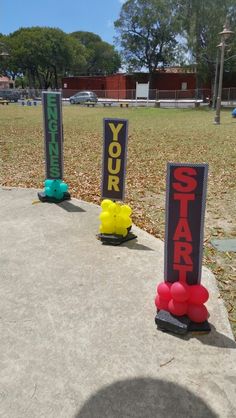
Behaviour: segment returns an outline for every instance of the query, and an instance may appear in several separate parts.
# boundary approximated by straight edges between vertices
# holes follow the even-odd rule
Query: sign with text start
[[[201,280],[204,222],[206,199],[206,192],[208,168],[208,164],[184,164],[168,163],[167,170],[166,207],[165,255],[165,281],[172,283],[176,281],[184,282],[190,285],[199,284]]]
[[[42,92],[42,100],[44,120],[45,153],[46,175],[47,179],[63,179],[63,140],[62,119],[61,92]]]
[[[104,119],[104,131],[103,154],[102,184],[102,198],[107,198],[113,200],[123,200],[124,198],[126,168],[127,149],[128,131],[128,121],[124,119]]]

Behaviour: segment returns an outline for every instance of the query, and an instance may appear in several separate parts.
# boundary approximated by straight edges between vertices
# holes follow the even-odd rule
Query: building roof
[[[9,77],[5,76],[0,76],[0,82],[10,82],[11,81]]]
[[[187,73],[196,73],[196,66],[194,63],[193,65],[189,65],[181,67],[181,66],[165,67],[159,68],[158,67],[157,72],[174,73],[182,73],[180,74]]]

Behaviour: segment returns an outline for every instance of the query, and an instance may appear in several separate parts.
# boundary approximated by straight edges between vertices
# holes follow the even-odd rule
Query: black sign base
[[[98,234],[97,237],[101,240],[103,244],[107,245],[111,245],[116,246],[121,244],[127,241],[137,238],[138,237],[131,232],[128,232],[127,236],[125,237],[121,236],[123,235],[111,234]]]
[[[208,321],[207,320],[202,323],[196,323],[191,321],[188,331],[194,334],[206,334],[210,332],[211,331],[211,327]]]
[[[161,310],[156,312],[158,313],[155,318],[155,322],[158,328],[163,331],[172,333],[180,335],[184,335],[189,332],[197,334],[202,334],[209,333],[211,329],[210,324],[206,321],[202,323],[196,323],[191,321],[186,315],[177,317],[168,312],[169,311]]]
[[[42,202],[54,203],[58,203],[62,202],[66,200],[70,200],[71,198],[70,193],[68,192],[64,192],[63,197],[60,199],[55,199],[57,198],[47,196],[44,192],[39,192],[38,195],[39,200]]]

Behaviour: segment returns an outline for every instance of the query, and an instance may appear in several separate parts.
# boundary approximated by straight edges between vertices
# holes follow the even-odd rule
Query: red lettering
[[[174,234],[173,240],[178,240],[182,238],[183,238],[187,241],[192,241],[192,237],[190,229],[188,223],[187,219],[183,218],[180,218]]]
[[[188,216],[188,205],[189,201],[191,201],[195,200],[195,195],[193,194],[188,194],[174,193],[174,200],[179,200],[180,202],[180,217],[183,218],[187,218]]]
[[[179,167],[174,170],[174,178],[180,182],[185,184],[185,185],[178,183],[173,183],[173,187],[176,191],[183,192],[189,192],[194,191],[197,185],[197,183],[196,179],[191,177],[192,176],[196,176],[197,172],[194,168],[190,167],[186,167],[182,166],[184,167]]]
[[[193,263],[191,258],[190,255],[192,252],[192,244],[187,242],[182,242],[176,241],[178,242],[174,242],[174,263],[181,263],[181,257],[182,257],[185,264],[187,264],[192,265]]]
[[[182,282],[186,282],[187,280],[187,272],[193,271],[193,267],[189,265],[184,265],[174,264],[173,267],[173,269],[179,271],[179,274],[178,281]]]

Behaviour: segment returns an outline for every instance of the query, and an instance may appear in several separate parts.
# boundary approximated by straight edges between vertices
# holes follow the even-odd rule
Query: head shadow
[[[101,389],[89,398],[73,418],[165,418],[218,418],[215,413],[206,402],[189,390],[175,383],[170,382],[158,379],[146,378],[138,378],[126,380],[118,381]]]

